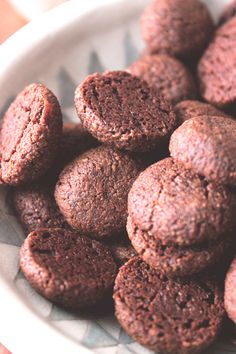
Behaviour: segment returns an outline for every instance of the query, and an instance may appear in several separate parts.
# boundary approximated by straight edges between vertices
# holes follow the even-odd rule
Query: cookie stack
[[[222,15],[220,23],[226,23],[217,30],[210,45],[205,51],[198,65],[199,96],[203,97],[207,103],[192,99],[200,98],[187,77],[178,65],[180,60],[196,72],[196,63],[212,35],[214,26],[204,5],[198,1],[155,0],[145,11],[141,21],[143,37],[147,45],[144,55],[127,69],[134,75],[143,78],[172,102],[179,126],[171,136],[169,148],[171,156],[152,165],[140,174],[134,183],[128,197],[128,212],[127,231],[132,244],[138,255],[125,264],[120,270],[116,279],[114,294],[116,315],[123,328],[134,338],[149,349],[163,353],[191,353],[200,352],[216,339],[223,322],[224,312],[221,292],[218,284],[223,282],[229,263],[235,253],[235,228],[236,142],[236,122],[230,114],[235,114],[235,87],[228,72],[235,74],[235,50],[229,49],[235,46],[235,1]],[[226,278],[225,299],[225,307],[231,319],[236,322],[235,265],[234,261]],[[176,57],[172,62],[170,55]]]
[[[129,212],[127,229],[129,237],[134,247],[143,260],[160,273],[169,276],[188,276],[201,271],[217,262],[230,246],[234,215],[234,199],[227,187],[209,181],[205,178],[183,167],[183,165],[175,162],[173,158],[167,158],[147,168],[136,180],[129,194],[128,207]],[[176,136],[174,132],[171,143]]]
[[[127,231],[132,244],[139,256],[132,259],[122,267],[116,279],[114,296],[117,318],[125,330],[140,343],[153,350],[165,353],[190,353],[201,351],[217,337],[223,322],[224,312],[221,292],[217,284],[221,278],[222,271],[232,255],[235,221],[235,194],[231,189],[235,184],[236,168],[234,154],[236,150],[236,122],[229,117],[205,115],[187,119],[172,135],[170,141],[170,157],[153,164],[140,174],[134,183],[128,197],[128,216]],[[235,319],[232,295],[233,279],[236,268],[233,264],[227,278],[225,303],[231,318]],[[204,105],[194,105],[194,109],[209,109]],[[220,260],[220,265],[216,266]]]
[[[62,130],[62,118],[59,104],[54,94],[43,85],[33,84],[26,87],[16,98],[7,111],[3,119],[0,135],[2,152],[1,161],[1,174],[2,184],[14,187],[12,199],[16,213],[28,235],[22,247],[20,258],[21,269],[32,286],[44,296],[57,304],[72,309],[91,306],[97,303],[109,294],[119,266],[135,255],[135,251],[128,241],[126,233],[127,209],[127,198],[129,190],[140,172],[148,166],[153,159],[157,161],[162,155],[169,137],[177,125],[176,116],[169,102],[160,95],[144,81],[123,70],[88,76],[75,92],[75,104],[83,125],[65,124]],[[14,134],[9,135],[10,127],[14,124]],[[100,269],[96,271],[99,263]]]

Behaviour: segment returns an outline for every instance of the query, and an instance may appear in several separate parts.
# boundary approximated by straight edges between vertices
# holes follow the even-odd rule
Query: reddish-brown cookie
[[[209,46],[204,53],[198,65],[198,74],[201,96],[208,102],[218,107],[233,111],[236,104],[236,88],[235,84],[236,70],[235,66],[236,56],[236,17],[234,17],[216,31],[214,37]]]
[[[168,244],[181,245],[179,246],[197,244],[208,240],[216,240],[220,238],[222,234],[231,233],[233,226],[235,215],[235,197],[226,187],[212,183],[194,173],[190,170],[186,170],[180,165],[175,163],[170,157],[151,166],[141,173],[135,181],[130,191],[128,198],[128,211],[132,220],[139,229],[149,232],[156,239],[160,239],[164,245]]]
[[[174,110],[177,117],[178,123],[180,125],[187,120],[197,117],[201,116],[205,116],[206,118],[209,116],[216,116],[229,117],[226,113],[211,105],[203,102],[192,100],[187,100],[181,102],[174,107]]]
[[[37,179],[41,176],[52,166],[58,149],[62,128],[62,118],[59,104],[53,93],[44,86],[40,84],[31,84],[24,89],[16,98],[7,111],[3,119],[0,136],[2,152],[1,161],[1,177],[4,183],[12,185],[19,185],[30,182]]]
[[[153,53],[166,53],[180,58],[195,57],[201,54],[211,37],[214,27],[211,16],[206,6],[201,2],[197,0],[154,0],[146,9],[142,15],[141,22],[142,35],[149,49]]]
[[[43,228],[62,228],[71,229],[60,212],[58,208],[54,199],[54,187],[45,181],[41,182],[38,182],[28,186],[16,188],[13,192],[13,205],[16,212],[24,228],[28,233],[35,230]]]
[[[176,118],[169,104],[152,88],[150,88],[146,82],[124,71],[114,71],[101,74],[96,73],[87,77],[77,89],[75,95],[75,103],[78,115],[86,129],[101,142],[114,146],[118,148],[132,151],[143,152],[151,150],[167,140],[176,125]]]
[[[218,21],[219,26],[223,25],[224,23],[228,21],[233,17],[236,15],[236,1],[234,0],[235,1],[231,1],[224,9],[219,19],[219,23]]]
[[[32,287],[42,295],[51,301],[66,308],[77,309],[92,305],[100,301],[110,290],[113,285],[117,270],[115,263],[109,251],[105,246],[98,242],[64,229],[39,229],[41,230],[31,232],[24,242],[20,252],[20,265],[23,272]]]
[[[140,170],[139,165],[135,160],[125,153],[117,151],[109,147],[102,146],[95,149],[90,150],[71,162],[60,175],[55,191],[55,199],[62,213],[67,221],[73,228],[77,229],[84,234],[98,239],[107,238],[124,231],[127,217],[127,195],[135,179],[138,175]]]
[[[114,289],[115,313],[118,320],[126,332],[135,340],[149,349],[159,353],[174,354],[187,354],[198,353],[210,345],[217,337],[221,329],[223,322],[225,313],[223,303],[223,297],[218,287],[214,281],[202,278],[182,279],[178,279],[172,280],[159,275],[155,270],[151,268],[138,257],[134,257],[121,268],[117,276]]]
[[[203,116],[201,117],[193,118],[183,123],[172,135],[170,143],[170,152],[175,161],[184,165],[186,168],[191,169],[196,173],[206,177],[209,180],[219,183],[236,185],[236,157],[235,153],[236,149],[236,121],[226,117]]]
[[[226,311],[230,319],[235,323],[236,323],[236,258],[235,258],[232,263],[228,271],[225,282],[224,304],[225,306]]]
[[[188,70],[181,62],[174,58],[168,55],[148,55],[141,58],[132,64],[128,69],[131,74],[141,78],[147,82],[151,86],[156,89],[159,94],[162,95],[170,102],[174,105],[181,101],[188,99],[192,99],[197,97],[197,89],[194,80],[192,76]]]
[[[143,231],[136,226],[129,216],[128,218],[127,229],[129,237],[134,248],[142,259],[159,273],[171,277],[181,277],[190,276],[216,264],[219,260],[232,245],[231,238],[227,235],[223,235],[219,240],[206,242],[199,245],[180,247],[172,245],[165,245],[158,239],[152,236],[152,234],[147,231]]]

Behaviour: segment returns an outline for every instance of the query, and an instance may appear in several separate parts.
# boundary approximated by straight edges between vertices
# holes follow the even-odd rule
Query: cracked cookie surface
[[[221,235],[232,231],[235,212],[235,198],[226,187],[212,183],[175,163],[173,159],[168,158],[151,166],[141,173],[134,183],[130,191],[128,198],[128,212],[134,223],[142,230],[147,231],[156,238],[161,240],[163,244],[190,245],[200,243],[205,240],[217,240]]]
[[[213,22],[209,10],[201,1],[195,0],[154,0],[145,10],[141,18],[141,25],[142,35],[151,53],[166,53],[181,58],[186,58],[199,56],[207,44],[210,38],[214,28]]]
[[[40,84],[32,84],[28,86],[18,95],[5,114],[2,122],[0,135],[1,145],[1,177],[4,183],[12,185],[21,185],[35,180],[45,173],[52,165],[56,155],[58,148],[62,130],[62,118],[59,104],[53,93],[44,86]]]
[[[144,81],[124,71],[113,71],[102,74],[96,73],[87,77],[76,90],[75,97],[75,104],[78,115],[86,129],[100,141],[118,148],[132,151],[143,152],[151,150],[167,140],[176,125],[176,117],[169,104],[152,88]]]
[[[139,343],[156,352],[172,354],[187,354],[198,353],[212,343],[216,338],[222,326],[225,313],[223,305],[223,296],[214,281],[198,278],[189,280],[185,279],[181,280],[179,279],[171,280],[159,275],[155,270],[151,268],[139,258],[135,257],[125,264],[120,270],[117,276],[114,289],[115,313],[118,320],[126,332]]]
[[[206,117],[207,120],[209,115],[210,116],[216,116],[229,117],[226,113],[215,107],[210,104],[209,104],[194,100],[186,100],[177,104],[174,108],[175,113],[177,117],[178,122],[178,126],[182,124],[187,120],[198,117],[202,116]]]
[[[69,164],[63,171],[60,176],[55,189],[55,199],[62,213],[69,224],[74,228],[86,235],[99,239],[111,237],[124,231],[127,217],[127,199],[128,193],[135,179],[141,170],[138,162],[125,153],[113,149],[105,146],[102,146],[91,150],[83,154]]]
[[[192,246],[183,246],[179,247],[174,245],[163,245],[159,239],[153,237],[150,233],[140,230],[132,221],[130,217],[128,217],[127,230],[129,237],[134,248],[142,259],[161,274],[171,277],[179,276],[180,277],[189,276],[193,274],[198,273],[209,267],[214,265],[227,250],[229,250],[232,244],[231,237],[228,235],[222,235],[219,240],[206,242]]]
[[[30,233],[24,242],[20,252],[20,265],[23,272],[32,287],[49,300],[64,307],[72,309],[77,309],[93,305],[102,299],[112,287],[117,271],[115,263],[108,249],[98,241],[92,240],[73,232],[63,229],[43,229]]]
[[[174,105],[181,101],[197,97],[197,88],[195,84],[194,80],[192,76],[188,70],[181,62],[174,58],[168,55],[148,55],[141,58],[135,62],[128,68],[128,72],[135,76],[139,77],[147,82],[151,87],[155,88],[160,95],[162,95],[170,102]]]
[[[212,40],[198,64],[198,76],[201,95],[206,101],[220,108],[226,109],[234,113],[236,105],[236,88],[234,84],[236,75],[235,63],[236,57],[236,16],[227,22],[216,31]]]
[[[175,161],[182,164],[187,168],[193,170],[194,172],[206,177],[208,180],[223,184],[236,185],[236,159],[235,155],[236,147],[236,121],[233,119],[225,117],[202,116],[202,117],[193,118],[185,122],[172,134],[169,147],[171,155]]]

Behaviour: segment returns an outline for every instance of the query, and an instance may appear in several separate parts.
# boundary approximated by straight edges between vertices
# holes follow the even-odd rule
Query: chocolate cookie
[[[139,166],[137,162],[129,156],[122,152],[117,151],[109,147],[102,146],[85,153],[70,163],[61,174],[55,190],[55,198],[58,205],[65,218],[72,227],[89,236],[100,239],[110,237],[124,231],[127,217],[127,195],[135,179],[139,173]]]
[[[198,65],[198,74],[201,96],[208,102],[216,106],[233,111],[236,105],[236,89],[234,84],[236,75],[235,60],[236,62],[236,17],[234,17],[224,25],[217,30],[211,43],[204,53]]]
[[[188,245],[197,244],[209,240],[218,240],[222,234],[226,234],[232,231],[235,214],[235,210],[234,206],[235,198],[226,187],[212,183],[177,164],[170,157],[151,166],[141,173],[134,183],[129,194],[128,201],[128,211],[132,220],[139,229],[149,232],[155,239],[159,239],[163,244]]]
[[[236,159],[235,155],[236,147],[236,121],[232,119],[223,117],[203,117],[193,118],[183,123],[172,135],[170,143],[170,151],[171,155],[177,162],[182,163],[185,167],[193,170],[194,172],[206,177],[210,181],[214,181],[219,183],[236,185]]]
[[[152,234],[147,231],[140,230],[132,221],[130,217],[128,219],[127,228],[128,234],[133,246],[142,259],[161,274],[171,277],[180,276],[178,277],[189,276],[198,273],[211,266],[217,263],[222,255],[231,247],[231,238],[227,235],[223,235],[222,238],[215,242],[211,241],[203,243],[199,245],[180,247],[172,245],[165,245],[158,239],[153,237]]]
[[[192,100],[187,100],[181,102],[175,106],[174,110],[178,120],[178,124],[180,125],[185,121],[195,117],[204,116],[207,118],[209,116],[218,116],[227,117],[228,115],[224,112],[209,104],[198,101]]]
[[[146,82],[123,71],[114,71],[101,74],[96,73],[87,77],[77,89],[75,95],[75,103],[78,114],[85,128],[101,142],[109,144],[118,148],[132,151],[145,152],[153,149],[167,139],[173,130],[176,124],[176,118],[169,105],[164,98],[159,96],[155,89],[150,88]]]
[[[230,20],[232,17],[236,16],[236,1],[234,0],[235,1],[231,1],[224,9],[219,19],[219,20],[218,24],[221,25]]]
[[[1,178],[6,184],[15,185],[21,185],[37,179],[45,173],[52,165],[58,149],[62,128],[62,118],[59,104],[53,93],[44,86],[40,84],[31,84],[22,91],[11,105],[4,116],[0,136],[2,152],[1,161]]]
[[[42,228],[62,228],[71,229],[60,212],[55,202],[53,193],[55,188],[48,183],[44,181],[42,182],[38,182],[31,185],[15,189],[13,192],[13,204],[16,212],[24,228],[28,233],[35,230]]]
[[[225,282],[224,304],[225,306],[226,311],[230,319],[235,323],[236,323],[236,258],[235,258],[232,263],[228,271]]]
[[[201,54],[208,42],[212,34],[214,27],[211,16],[206,6],[201,2],[197,0],[154,0],[146,9],[143,14],[141,20],[141,27],[143,38],[152,53],[166,53],[180,58],[195,57]]]
[[[170,102],[174,105],[183,100],[197,97],[197,89],[194,80],[192,76],[188,70],[181,62],[174,58],[168,55],[149,55],[142,58],[132,64],[128,69],[131,74],[141,78],[147,82],[151,86],[156,89],[158,93],[162,95]]]
[[[225,312],[223,305],[223,297],[218,287],[214,281],[203,279],[179,280],[181,279],[171,280],[159,275],[155,270],[151,268],[139,258],[136,257],[132,259],[121,268],[116,279],[114,292],[114,296],[116,316],[121,325],[130,336],[149,349],[158,352],[169,354],[188,354],[197,353],[209,346],[216,338],[222,326]]]
[[[112,287],[117,271],[115,263],[108,249],[100,243],[64,229],[42,229],[37,231],[33,231],[25,240],[20,252],[20,266],[25,276],[33,288],[46,298],[55,303],[64,307],[72,309],[77,309],[92,305],[101,300]]]

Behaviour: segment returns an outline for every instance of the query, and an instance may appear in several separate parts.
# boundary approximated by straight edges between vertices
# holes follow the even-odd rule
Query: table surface
[[[12,34],[21,27],[26,24],[27,21],[19,14],[17,12],[7,0],[0,0],[0,12],[1,16],[0,27],[0,43],[1,43],[5,40]]]

